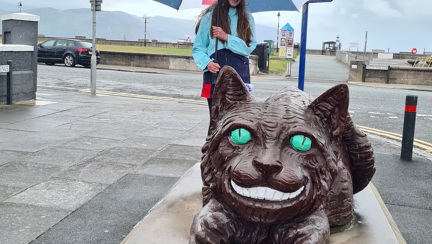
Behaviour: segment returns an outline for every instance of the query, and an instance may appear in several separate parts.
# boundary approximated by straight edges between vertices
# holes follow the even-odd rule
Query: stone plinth
[[[142,221],[138,223],[125,239],[122,242],[122,244],[139,244],[144,243],[148,244],[165,243],[188,243],[189,231],[194,215],[201,210],[201,180],[199,164],[196,164],[176,183],[166,197],[161,200]],[[354,226],[349,229],[342,232],[331,234],[330,239],[330,244],[343,244],[348,243],[353,244],[376,243],[386,244],[405,243],[387,210],[374,186],[370,184],[367,188],[354,196],[356,221]]]
[[[38,28],[39,16],[23,13],[12,13],[1,16],[2,28],[2,45],[0,45],[0,65],[5,65],[9,59],[12,63],[9,68],[10,78],[10,94],[7,94],[7,78],[5,73],[0,73],[0,104],[6,104],[8,96],[11,98],[11,103],[33,100],[36,98],[37,84],[37,62]]]

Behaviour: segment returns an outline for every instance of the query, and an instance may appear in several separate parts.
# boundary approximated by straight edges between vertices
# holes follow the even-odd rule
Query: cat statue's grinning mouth
[[[305,186],[300,187],[299,189],[294,192],[283,192],[267,187],[252,187],[248,188],[242,187],[238,185],[232,180],[231,181],[231,185],[235,192],[240,195],[246,197],[254,199],[272,201],[281,201],[290,200],[295,198],[301,194],[305,188]]]

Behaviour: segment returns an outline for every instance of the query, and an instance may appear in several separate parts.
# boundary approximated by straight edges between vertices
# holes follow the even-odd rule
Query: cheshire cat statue
[[[338,85],[330,89],[316,99],[296,88],[285,88],[263,102],[254,101],[241,79],[233,68],[226,66],[220,72],[214,93],[209,135],[202,149],[203,155],[201,165],[203,208],[195,217],[192,224],[189,243],[321,243],[327,243],[330,233],[330,227],[345,225],[353,219],[353,195],[367,186],[375,172],[373,151],[366,135],[354,125],[348,113],[349,94],[347,85]]]

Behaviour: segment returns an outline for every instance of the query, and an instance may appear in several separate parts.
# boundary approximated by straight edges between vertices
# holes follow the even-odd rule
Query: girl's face
[[[238,5],[244,0],[228,0],[229,5],[234,8],[234,7],[238,7],[236,6]]]

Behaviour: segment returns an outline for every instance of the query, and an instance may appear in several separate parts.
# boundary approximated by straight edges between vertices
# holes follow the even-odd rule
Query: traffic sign
[[[0,65],[0,73],[6,72],[5,73],[9,72],[9,65]]]
[[[416,48],[412,48],[411,52],[414,54],[417,54],[417,49]]]

